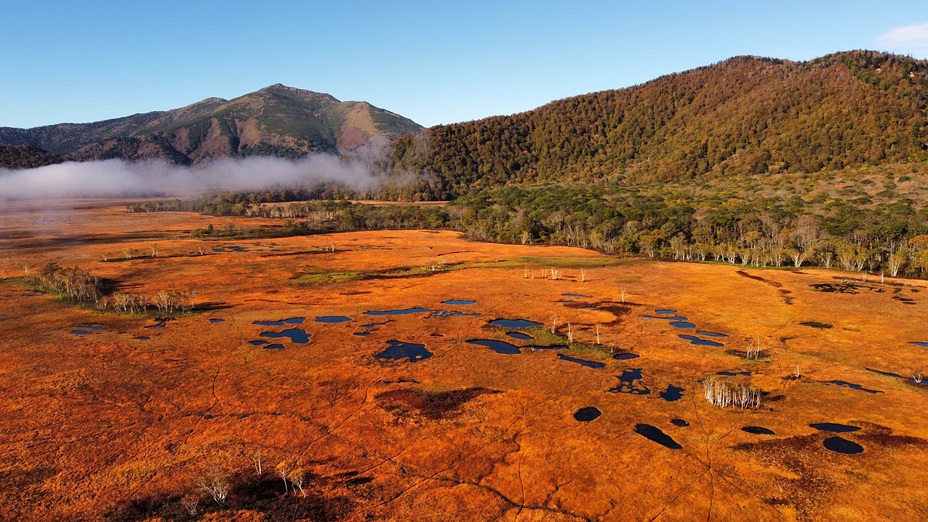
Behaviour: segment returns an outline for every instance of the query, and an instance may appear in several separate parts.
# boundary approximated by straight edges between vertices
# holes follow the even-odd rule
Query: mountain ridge
[[[469,192],[495,186],[530,183],[601,182],[635,183],[736,175],[760,175],[779,172],[814,172],[886,163],[925,162],[928,158],[928,61],[873,51],[849,51],[802,62],[760,57],[740,56],[687,71],[669,74],[639,85],[564,98],[521,113],[433,127],[394,141],[392,154],[382,167],[388,172],[426,172],[428,179],[420,182],[419,197],[452,199]]]
[[[89,123],[64,123],[25,129],[0,127],[0,144],[37,147],[70,160],[80,161],[115,158],[130,160],[160,158],[179,164],[190,164],[225,156],[271,155],[297,157],[310,153],[348,154],[366,146],[381,145],[405,134],[421,130],[422,126],[397,114],[364,102],[340,101],[331,95],[275,84],[230,100],[211,97],[177,109],[142,113]]]

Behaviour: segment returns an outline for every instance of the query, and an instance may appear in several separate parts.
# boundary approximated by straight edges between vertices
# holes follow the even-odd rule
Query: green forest
[[[925,161],[928,157],[928,62],[903,56],[856,50],[801,63],[754,57],[738,57],[714,65],[668,76],[631,88],[593,93],[557,101],[529,112],[432,128],[398,139],[378,167],[389,176],[400,177],[412,173],[419,177],[415,185],[398,188],[392,196],[405,199],[453,199],[468,193],[505,185],[543,183],[631,183],[783,173],[812,173],[870,166]]]
[[[531,244],[562,244],[595,249],[610,254],[629,254],[684,261],[720,262],[759,267],[802,267],[812,265],[895,276],[928,277],[928,61],[869,51],[852,51],[801,63],[744,56],[632,87],[563,99],[524,113],[431,128],[396,139],[370,166],[382,182],[378,188],[361,194],[337,185],[270,190],[260,193],[211,195],[188,201],[175,200],[131,205],[129,211],[185,210],[221,215],[251,215],[282,219],[281,226],[250,229],[195,230],[197,236],[255,237],[394,228],[444,228],[462,231],[474,240]],[[348,199],[378,199],[408,201],[450,201],[445,206],[368,205]]]

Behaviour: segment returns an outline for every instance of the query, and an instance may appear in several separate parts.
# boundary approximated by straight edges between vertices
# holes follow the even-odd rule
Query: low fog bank
[[[23,170],[0,169],[0,200],[93,198],[159,196],[188,197],[214,191],[258,191],[279,187],[312,186],[321,183],[340,183],[358,190],[371,189],[376,183],[364,162],[356,159],[347,160],[329,155],[311,155],[297,161],[271,157],[253,157],[241,159],[221,158],[197,167],[183,167],[170,164],[162,160],[127,162],[118,159],[88,162],[71,162]]]

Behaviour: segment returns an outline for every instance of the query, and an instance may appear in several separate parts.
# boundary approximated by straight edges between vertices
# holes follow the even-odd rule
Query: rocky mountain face
[[[210,98],[180,109],[142,114],[98,122],[79,124],[59,124],[28,129],[0,128],[0,144],[36,147],[70,160],[82,161],[115,158],[130,160],[161,158],[176,164],[195,164],[213,158],[232,156],[269,155],[284,157],[298,157],[310,153],[349,154],[369,146],[381,145],[423,128],[413,121],[365,102],[342,102],[329,95],[276,84],[233,100]]]

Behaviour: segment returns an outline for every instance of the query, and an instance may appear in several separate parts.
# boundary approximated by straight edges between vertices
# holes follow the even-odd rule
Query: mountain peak
[[[370,143],[383,143],[422,129],[416,122],[371,106],[339,101],[329,94],[300,89],[277,83],[231,100],[211,97],[178,109],[141,114],[99,122],[70,125],[55,125],[32,129],[0,128],[0,145],[32,145],[77,161],[116,157],[130,160],[158,157],[177,163],[192,163],[223,156],[272,155],[295,158],[310,153],[347,154]]]

